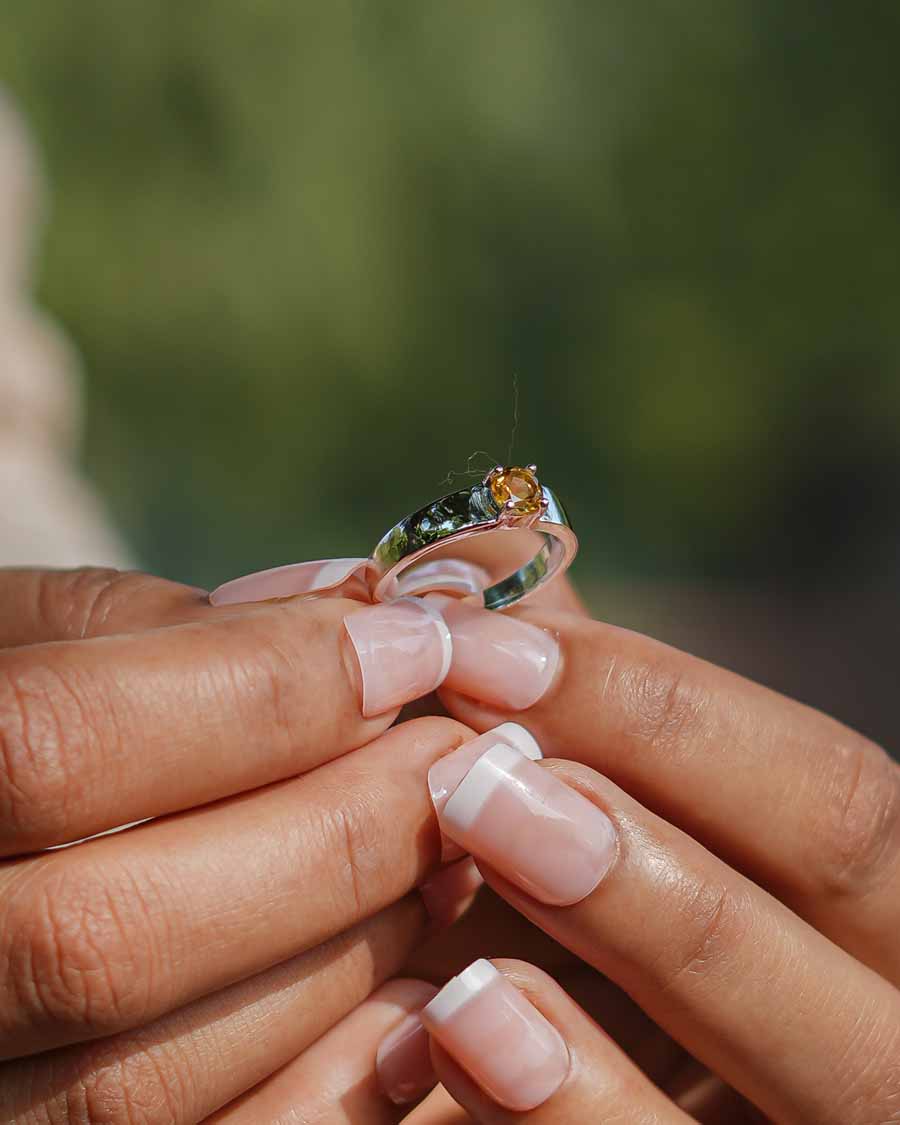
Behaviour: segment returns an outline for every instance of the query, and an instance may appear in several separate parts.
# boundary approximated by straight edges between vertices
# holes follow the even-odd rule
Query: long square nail
[[[364,607],[344,617],[344,625],[357,659],[361,679],[362,711],[366,718],[382,714],[430,693],[445,679],[451,661],[452,643],[448,629],[439,611],[421,598],[403,598],[391,603]]]
[[[519,1112],[531,1110],[546,1101],[560,1086],[568,1073],[570,1062],[568,1050],[559,1032],[488,960],[478,960],[446,985],[421,1013],[422,1022],[428,1031],[481,1088],[501,1106]]]
[[[468,602],[434,593],[425,599],[440,609],[450,630],[453,642],[453,657],[445,685],[450,689],[507,711],[525,710],[540,700],[552,685],[559,663],[560,652],[558,642],[552,634],[530,623],[504,613],[485,610]]]
[[[496,744],[501,743],[508,745],[530,759],[537,760],[542,757],[540,746],[531,734],[521,725],[512,722],[502,724],[467,742],[453,752],[439,759],[429,770],[428,783],[433,805],[439,819],[447,802],[479,757]],[[442,832],[442,862],[446,863],[464,854],[464,849]]]
[[[478,758],[444,806],[440,819],[442,830],[458,844],[538,900],[549,905],[570,905],[580,901],[594,890],[612,865],[617,852],[617,835],[611,819],[593,803],[548,771],[507,745],[499,743]]]

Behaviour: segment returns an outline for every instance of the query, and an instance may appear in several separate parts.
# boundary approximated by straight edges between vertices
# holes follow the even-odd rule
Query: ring
[[[386,602],[398,596],[399,576],[439,551],[455,558],[459,542],[468,540],[467,551],[477,542],[486,546],[489,532],[518,532],[523,541],[524,561],[513,572],[501,577],[491,569],[489,548],[487,562],[477,559],[487,573],[482,596],[485,609],[499,610],[519,602],[568,569],[577,552],[578,542],[563,506],[549,487],[540,483],[535,464],[524,467],[494,467],[478,485],[443,496],[401,520],[379,541],[371,556],[373,600]]]

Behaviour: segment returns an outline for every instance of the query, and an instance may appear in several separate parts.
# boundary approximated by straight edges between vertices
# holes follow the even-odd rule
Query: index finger
[[[377,607],[337,598],[274,604],[217,614],[200,621],[142,632],[0,650],[0,853],[17,853],[72,840],[137,820],[187,808],[301,773],[368,742],[392,724],[402,704],[433,690],[444,677],[449,659],[450,636],[439,614],[416,598]]]
[[[23,568],[0,568],[0,648],[53,641],[74,640],[210,619],[232,610],[236,598],[219,598],[195,587],[137,571],[124,571],[103,567],[87,566],[74,569]],[[270,579],[263,589],[266,598],[294,596],[326,589],[331,593],[357,598],[362,592],[351,565],[359,560],[329,560],[303,563],[281,570],[281,583]],[[243,580],[228,585],[240,589]],[[290,582],[285,581],[284,571],[290,571]]]

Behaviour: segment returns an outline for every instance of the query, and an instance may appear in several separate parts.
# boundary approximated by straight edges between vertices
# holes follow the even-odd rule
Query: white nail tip
[[[288,564],[234,579],[219,586],[210,595],[210,603],[215,606],[247,603],[287,597],[329,589],[347,580],[358,571],[364,571],[369,564],[369,560],[357,558],[344,558]]]
[[[491,963],[485,959],[478,959],[457,976],[450,980],[423,1010],[422,1014],[425,1019],[435,1024],[445,1023],[467,1002],[496,980],[500,975]]]
[[[522,754],[531,760],[541,760],[544,756],[537,741],[526,728],[516,723],[508,722],[493,729],[492,734],[510,743]]]
[[[522,761],[523,754],[505,743],[498,743],[480,756],[467,773],[444,807],[442,819],[451,836],[453,828],[463,833],[470,828],[497,787],[505,783],[510,771]]]
[[[322,566],[315,580],[317,588],[325,589],[339,584],[347,579],[356,571],[363,568],[363,564],[368,560],[350,559],[335,559],[327,562]]]
[[[452,661],[452,637],[449,629],[442,615],[438,609],[423,599],[410,597],[404,597],[396,600],[407,602],[425,611],[435,625],[441,641],[442,649],[442,666],[435,687],[441,685],[449,672]]]

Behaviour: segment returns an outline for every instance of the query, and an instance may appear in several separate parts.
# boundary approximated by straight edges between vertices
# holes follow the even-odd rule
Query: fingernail
[[[431,1063],[429,1037],[418,1013],[410,1013],[382,1039],[376,1054],[376,1070],[380,1086],[388,1098],[396,1104],[400,1105],[415,1101],[432,1088],[437,1080]]]
[[[420,886],[419,890],[432,921],[438,928],[445,928],[453,924],[468,908],[484,881],[473,859],[467,856],[462,859],[438,869]]]
[[[424,563],[402,572],[397,581],[398,594],[409,596],[438,591],[447,591],[457,595],[466,595],[477,594],[490,584],[490,576],[484,569],[477,565],[464,560],[447,558]]]
[[[568,1073],[570,1062],[568,1050],[559,1032],[490,962],[482,959],[475,962],[446,985],[422,1012],[422,1021],[426,1029],[483,1090],[502,1107],[518,1112],[532,1110],[547,1100],[560,1086]]]
[[[534,761],[543,757],[537,742],[525,728],[516,723],[505,723],[468,742],[455,751],[438,760],[429,770],[428,781],[432,801],[439,818],[448,800],[470,769],[481,755],[498,743],[506,744]],[[447,862],[464,854],[463,849],[446,835],[442,835],[442,862]]]
[[[345,582],[369,563],[367,559],[345,558],[305,562],[278,567],[250,574],[222,584],[209,595],[210,603],[215,606],[247,603],[294,596],[332,588]]]
[[[344,625],[358,660],[362,686],[362,713],[369,717],[397,708],[434,690],[445,678],[451,662],[452,643],[449,631],[439,611],[421,599],[405,598],[386,604],[365,607],[344,617]]]
[[[498,744],[479,757],[446,803],[440,818],[443,831],[469,852],[482,859],[512,883],[543,903],[560,906],[578,903],[596,888],[614,861],[617,849],[616,831],[610,818],[580,793],[507,745]]]
[[[559,662],[559,645],[551,634],[527,622],[438,594],[431,594],[424,599],[438,607],[444,616],[453,639],[453,658],[445,686],[460,693],[506,710],[524,710],[536,703],[551,685]]]

